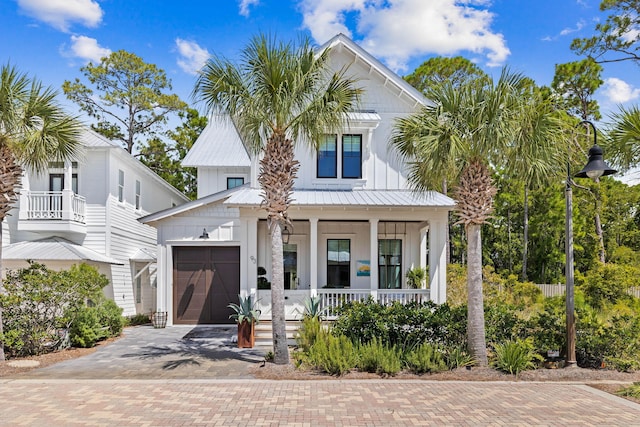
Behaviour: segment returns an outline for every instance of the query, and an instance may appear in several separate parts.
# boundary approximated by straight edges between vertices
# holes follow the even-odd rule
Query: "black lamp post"
[[[565,240],[566,264],[565,268],[566,280],[566,339],[567,349],[565,367],[576,367],[576,352],[575,348],[576,342],[575,315],[574,284],[573,230],[572,217],[573,213],[572,200],[572,180],[570,168],[568,164],[565,193],[566,209],[565,234]],[[593,131],[594,144],[590,149],[588,155],[588,161],[585,167],[574,177],[598,179],[598,178],[616,173],[617,171],[609,167],[603,160],[603,151],[597,144],[597,136],[596,129],[593,123],[585,120],[577,125],[590,125]]]

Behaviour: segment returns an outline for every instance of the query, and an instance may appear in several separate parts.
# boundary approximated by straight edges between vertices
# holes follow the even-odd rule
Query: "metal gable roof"
[[[223,167],[250,167],[250,160],[246,149],[234,124],[228,115],[216,115],[211,118],[209,122],[181,163],[183,166],[196,167],[200,166]]]
[[[435,191],[430,191],[419,193],[407,190],[356,190],[350,191],[346,190],[294,190],[292,197],[292,206],[317,206],[328,207],[332,206],[341,207],[347,206],[360,207],[438,207],[451,208],[455,207],[455,201],[449,197]],[[258,206],[262,203],[261,189],[245,188],[230,196],[223,204],[238,207],[253,207]]]
[[[24,241],[8,245],[3,248],[2,258],[6,260],[22,260],[53,261],[55,260],[79,262],[84,261],[91,261],[110,264],[123,265],[123,263],[110,257],[101,254],[88,248],[81,246],[59,237],[51,237],[49,238],[33,241]]]

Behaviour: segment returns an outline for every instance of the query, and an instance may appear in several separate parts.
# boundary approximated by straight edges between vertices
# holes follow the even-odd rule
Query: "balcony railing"
[[[21,220],[65,220],[83,223],[85,222],[86,208],[86,198],[70,192],[60,191],[29,191],[21,194],[20,217]]]

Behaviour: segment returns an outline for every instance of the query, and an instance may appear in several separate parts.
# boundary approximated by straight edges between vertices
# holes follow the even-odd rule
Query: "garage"
[[[173,318],[175,324],[224,324],[233,323],[229,316],[233,311],[226,306],[231,302],[237,302],[240,289],[240,248],[236,246],[223,246],[219,247],[173,247],[173,261],[174,271],[173,276],[174,290],[173,294],[174,302]]]

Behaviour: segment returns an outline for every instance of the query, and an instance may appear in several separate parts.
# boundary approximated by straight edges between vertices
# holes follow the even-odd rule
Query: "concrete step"
[[[255,346],[273,346],[272,329],[272,321],[260,321],[255,327]],[[287,342],[289,346],[296,346],[295,336],[302,323],[298,321],[286,321],[286,330]]]

